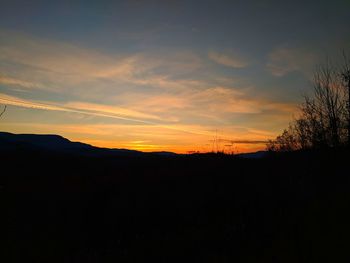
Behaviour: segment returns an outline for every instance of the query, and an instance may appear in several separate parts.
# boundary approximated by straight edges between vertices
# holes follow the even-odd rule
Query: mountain
[[[147,153],[135,150],[121,149],[102,148],[79,142],[73,142],[61,136],[57,135],[20,134],[16,134],[5,132],[0,132],[0,153],[3,152],[19,151],[32,152],[34,151],[54,153],[69,154],[89,156],[138,156],[153,155],[167,157],[179,156],[180,154],[164,151]],[[258,152],[238,154],[234,156],[242,158],[254,159],[266,157],[269,154],[265,151],[258,151]]]
[[[97,147],[87,144],[79,142],[73,142],[61,136],[57,135],[47,135],[25,134],[15,134],[4,132],[0,132],[0,152],[19,151],[35,151],[59,153],[81,155],[87,155],[91,156],[100,155],[112,155],[135,156],[146,154],[139,151],[123,149],[115,149],[101,148]]]

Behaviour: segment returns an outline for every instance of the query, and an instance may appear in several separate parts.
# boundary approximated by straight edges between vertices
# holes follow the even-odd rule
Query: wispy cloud
[[[217,140],[209,140],[212,142],[218,141],[219,142],[233,144],[231,145],[236,144],[255,144],[253,145],[260,144],[264,144],[264,145],[269,141],[267,140],[231,140],[223,139],[219,139]]]
[[[168,119],[162,119],[157,117],[126,109],[102,105],[76,102],[66,103],[62,105],[57,104],[51,104],[48,102],[42,102],[26,100],[0,93],[0,104],[10,105],[25,108],[53,111],[59,111],[71,113],[83,114],[93,116],[109,118],[138,123],[146,125],[150,127],[159,127],[170,130],[186,133],[200,135],[209,135],[212,133],[203,131],[199,128],[197,129],[189,128],[190,126],[173,125]]]
[[[161,121],[161,118],[155,115],[147,114],[140,112],[120,107],[100,104],[93,103],[79,102],[69,102],[64,104],[66,108],[79,110],[91,112],[96,113],[102,113],[108,115],[106,114],[113,116],[123,116],[129,118],[135,118],[139,120],[156,120]]]
[[[65,131],[57,125],[53,127],[58,131],[62,130],[66,134],[85,141],[95,141],[102,145],[113,142],[132,147],[156,147],[160,149],[166,146],[181,151],[177,140],[181,140],[182,149],[193,148],[193,143],[203,146],[215,133],[215,128],[223,128],[226,139],[260,141],[270,137],[270,132],[255,134],[254,129],[263,131],[262,125],[276,119],[278,114],[285,119],[293,105],[276,102],[251,96],[251,91],[255,87],[236,87],[233,81],[220,75],[207,74],[213,65],[193,52],[188,50],[161,50],[129,54],[125,52],[109,54],[68,44],[15,33],[0,31],[0,67],[1,73],[0,84],[6,88],[0,93],[0,103],[25,108],[32,108],[52,112],[73,113],[62,115],[60,122],[64,119],[70,122],[76,120],[77,116],[91,116],[79,119],[80,125],[73,134],[73,127],[64,126]],[[219,64],[240,69],[249,65],[249,61],[231,53],[223,54],[211,51],[209,58]],[[97,126],[89,127],[82,125],[89,118],[89,122],[102,123],[117,123],[113,126]],[[109,128],[128,139],[124,141],[114,137],[104,130]],[[39,123],[32,123],[32,127],[39,127],[46,130],[51,128],[43,126],[46,120],[40,119]],[[29,111],[28,115],[38,122],[39,111]],[[11,125],[20,131],[20,125],[14,119]],[[144,143],[130,143],[134,141],[147,141],[148,146]],[[246,129],[234,128],[244,123]]]
[[[13,86],[15,84],[33,88],[44,87],[48,90],[54,90],[62,92],[70,92],[72,87],[79,92],[84,84],[85,93],[90,91],[85,89],[87,83],[97,82],[102,87],[106,88],[105,80],[109,81],[109,86],[113,85],[113,90],[121,90],[121,86],[128,85],[147,85],[155,87],[168,88],[174,88],[183,87],[186,81],[172,78],[174,74],[186,74],[201,67],[201,61],[199,57],[192,52],[173,50],[171,53],[159,50],[155,53],[149,53],[141,52],[130,55],[125,53],[115,54],[107,54],[65,43],[52,41],[5,31],[0,31],[0,37],[5,40],[0,43],[0,68],[5,76],[13,76],[15,71],[16,77],[8,77],[2,81]],[[7,65],[14,65],[15,69]]]
[[[27,81],[25,81],[18,79],[0,75],[0,84],[9,85],[19,86],[28,89],[42,89],[45,87],[39,83],[35,83]]]
[[[268,60],[266,66],[267,70],[273,75],[278,77],[283,76],[291,72],[295,71],[299,71],[305,73],[303,74],[308,74],[314,66],[317,59],[316,55],[310,51],[294,48],[287,48],[281,47],[283,48],[278,48],[272,51],[268,56]]]
[[[137,113],[130,114],[130,112],[124,110],[112,108],[113,109],[104,107],[97,107],[94,105],[95,108],[91,108],[93,105],[74,103],[72,103],[70,107],[62,105],[55,105],[43,102],[38,102],[26,100],[0,93],[0,103],[2,104],[15,106],[19,107],[36,109],[54,111],[59,111],[75,113],[91,115],[95,116],[112,118],[134,122],[137,122],[149,124],[154,124],[153,122],[145,120],[134,118],[133,117]]]
[[[119,98],[123,101],[127,101],[127,107],[136,111],[141,111],[147,108],[147,113],[161,117],[161,119],[176,123],[193,123],[203,125],[207,123],[211,123],[211,125],[229,125],[234,123],[235,117],[248,115],[255,116],[260,116],[261,120],[263,115],[272,115],[276,119],[278,115],[285,118],[289,117],[296,107],[293,103],[280,103],[265,99],[259,98],[252,98],[246,95],[244,90],[240,91],[226,87],[218,86],[199,89],[186,89],[179,91],[175,94],[169,94],[167,93],[159,95],[141,94],[132,94],[134,93],[125,94]],[[256,124],[260,121],[256,119]]]
[[[221,53],[214,51],[210,51],[208,54],[209,59],[217,63],[228,67],[237,68],[243,68],[249,65],[249,61],[246,59],[245,59],[238,55],[234,55],[229,53]]]
[[[3,94],[0,93],[0,103],[2,104],[16,106],[26,108],[39,109],[43,110],[62,111],[67,111],[63,108],[58,106],[50,105],[44,103],[34,102],[27,100],[21,99],[16,97]]]

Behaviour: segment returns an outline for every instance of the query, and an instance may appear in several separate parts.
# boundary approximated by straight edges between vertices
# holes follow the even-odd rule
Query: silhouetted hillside
[[[166,151],[152,152],[147,152],[149,153],[134,150],[124,149],[116,149],[96,147],[85,143],[77,142],[73,142],[61,136],[57,135],[20,134],[14,134],[6,132],[0,132],[0,151],[24,151],[29,152],[36,151],[45,151],[48,153],[59,153],[80,155],[99,156],[129,156],[152,155],[157,155],[166,157],[175,157],[180,155],[178,154]],[[267,156],[267,152],[261,151],[257,152],[240,154],[236,156],[246,158],[262,158]]]
[[[139,151],[124,149],[112,149],[95,147],[88,144],[83,143],[79,142],[73,142],[61,136],[57,135],[47,135],[25,134],[15,134],[4,132],[0,132],[0,151],[20,151],[45,151],[49,152],[70,154],[85,155],[139,155],[144,153]]]
[[[7,248],[3,255],[3,262],[150,262],[177,262],[181,261],[200,262],[343,262],[348,254],[350,227],[349,209],[350,205],[350,180],[348,174],[348,156],[345,151],[337,150],[322,152],[296,152],[272,155],[256,159],[212,154],[202,155],[154,155],[150,154],[132,155],[74,155],[60,151],[49,154],[51,150],[29,152],[14,148],[0,151],[1,166],[0,189],[5,205],[5,227],[7,231]],[[29,136],[30,140],[47,147],[47,140],[70,146],[70,142],[61,137],[34,137]],[[11,135],[1,134],[2,142],[6,140],[11,147]],[[79,149],[90,146],[73,143]]]

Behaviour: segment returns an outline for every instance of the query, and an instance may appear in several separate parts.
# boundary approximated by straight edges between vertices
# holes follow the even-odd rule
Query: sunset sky
[[[318,1],[179,1],[175,0],[81,1],[12,1],[2,0],[0,6],[0,98],[1,110],[6,103],[7,110],[0,120],[0,130],[16,133],[58,134],[74,141],[80,141],[103,147],[135,149],[145,151],[172,151],[180,153],[191,151],[213,151],[213,139],[218,138],[220,149],[248,152],[265,148],[265,141],[278,135],[293,117],[304,93],[311,89],[312,74],[317,64],[322,63],[328,57],[341,57],[342,50],[350,50],[350,0]]]

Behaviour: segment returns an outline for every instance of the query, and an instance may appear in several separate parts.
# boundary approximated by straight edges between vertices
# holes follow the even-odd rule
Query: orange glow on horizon
[[[159,151],[173,152],[178,154],[199,153],[208,153],[216,151],[216,147],[211,145],[198,146],[194,145],[180,145],[176,146],[172,145],[160,145],[150,144],[139,142],[134,142],[118,144],[117,142],[103,141],[98,140],[80,139],[75,140],[78,141],[89,144],[93,146],[105,148],[115,148],[122,149],[135,150],[145,152],[161,152]],[[250,143],[240,143],[236,144],[233,144],[231,148],[224,145],[218,145],[218,152],[223,152],[229,154],[233,153],[234,154],[254,152],[264,150],[267,148],[263,143],[256,143],[258,144]]]
[[[80,142],[103,148],[114,148],[136,150],[146,152],[164,151],[185,154],[193,152],[208,153],[208,152],[243,153],[259,151],[265,149],[265,142],[269,139],[274,138],[275,134],[266,131],[253,129],[249,130],[237,131],[228,129],[225,133],[221,132],[216,135],[215,131],[210,131],[210,127],[203,127],[201,133],[200,126],[185,126],[177,125],[171,126],[133,125],[97,124],[86,125],[66,124],[42,124],[22,123],[18,124],[2,122],[2,130],[18,134],[55,134],[60,135],[74,142]]]

